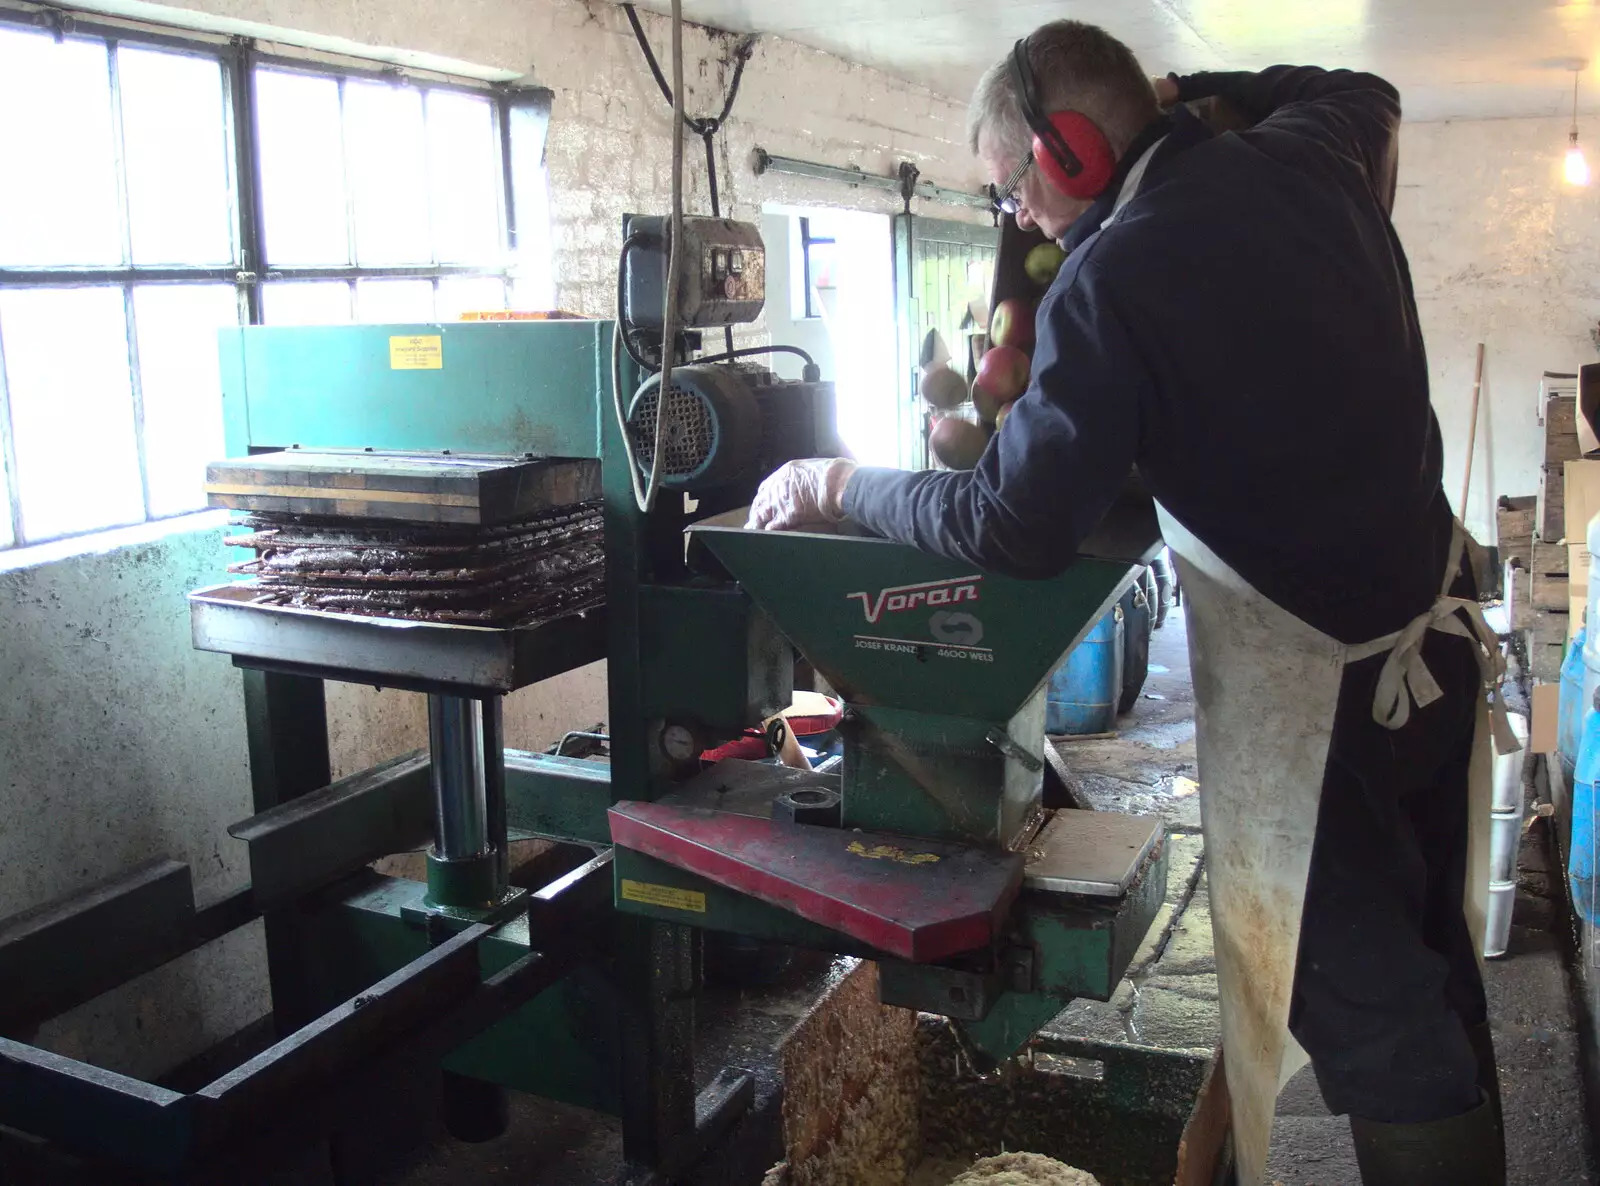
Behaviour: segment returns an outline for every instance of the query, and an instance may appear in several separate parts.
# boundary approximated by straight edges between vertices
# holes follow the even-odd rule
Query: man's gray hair
[[[1130,48],[1097,26],[1062,19],[1042,26],[1029,36],[1026,49],[1043,113],[1072,109],[1096,122],[1119,156],[1159,112],[1152,85]],[[976,153],[983,135],[1020,156],[1028,148],[1032,135],[1024,115],[1010,51],[984,74],[974,92],[968,111],[968,137],[971,150]]]

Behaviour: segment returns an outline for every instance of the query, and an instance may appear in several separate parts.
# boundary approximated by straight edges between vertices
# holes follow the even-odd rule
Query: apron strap
[[[1399,632],[1347,648],[1347,661],[1355,661],[1386,652],[1388,656],[1378,679],[1373,706],[1373,719],[1390,730],[1400,730],[1409,720],[1412,702],[1423,708],[1437,700],[1444,694],[1421,656],[1422,646],[1428,629],[1473,640],[1484,691],[1488,694],[1495,751],[1506,755],[1522,748],[1511,729],[1499,688],[1505,673],[1505,661],[1499,646],[1499,639],[1485,619],[1481,606],[1475,601],[1449,595],[1464,554],[1471,555],[1478,546],[1457,519],[1455,524],[1443,589],[1433,605]]]

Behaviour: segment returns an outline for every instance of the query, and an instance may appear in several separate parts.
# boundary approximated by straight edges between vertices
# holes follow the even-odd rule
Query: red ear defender
[[[1081,167],[1073,175],[1062,162],[1063,153],[1052,149],[1043,136],[1036,133],[1031,144],[1036,167],[1055,188],[1075,199],[1092,200],[1105,190],[1115,171],[1116,159],[1107,139],[1095,123],[1082,113],[1069,110],[1050,114],[1044,118],[1071,153],[1065,157],[1070,161],[1075,157]]]

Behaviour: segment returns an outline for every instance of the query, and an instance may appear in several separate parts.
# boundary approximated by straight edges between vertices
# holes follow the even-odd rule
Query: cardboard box
[[[1596,419],[1600,417],[1600,364],[1586,364],[1580,368],[1576,422],[1580,452],[1587,457],[1600,450],[1600,441],[1593,426]]]
[[[1568,460],[1564,464],[1564,482],[1565,538],[1570,545],[1586,546],[1588,525],[1595,515],[1600,513],[1600,459],[1586,460]],[[1587,550],[1582,571],[1588,573]],[[1575,562],[1571,573],[1576,577],[1578,570]]]
[[[1545,754],[1555,753],[1558,743],[1559,683],[1536,684],[1532,690],[1532,710],[1531,733],[1529,746],[1530,752]]]

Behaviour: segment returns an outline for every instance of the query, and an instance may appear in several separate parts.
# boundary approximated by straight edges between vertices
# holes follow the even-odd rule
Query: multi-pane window
[[[465,312],[550,303],[549,250],[543,151],[549,94],[259,55],[249,42],[108,26],[32,27],[0,18],[0,159],[6,162],[0,202],[0,548],[192,511],[203,505],[202,468],[223,451],[216,331],[230,325],[448,320]]]
[[[823,316],[820,292],[834,290],[837,261],[837,242],[830,234],[816,234],[812,218],[802,216],[798,218],[805,314],[808,319]]]

